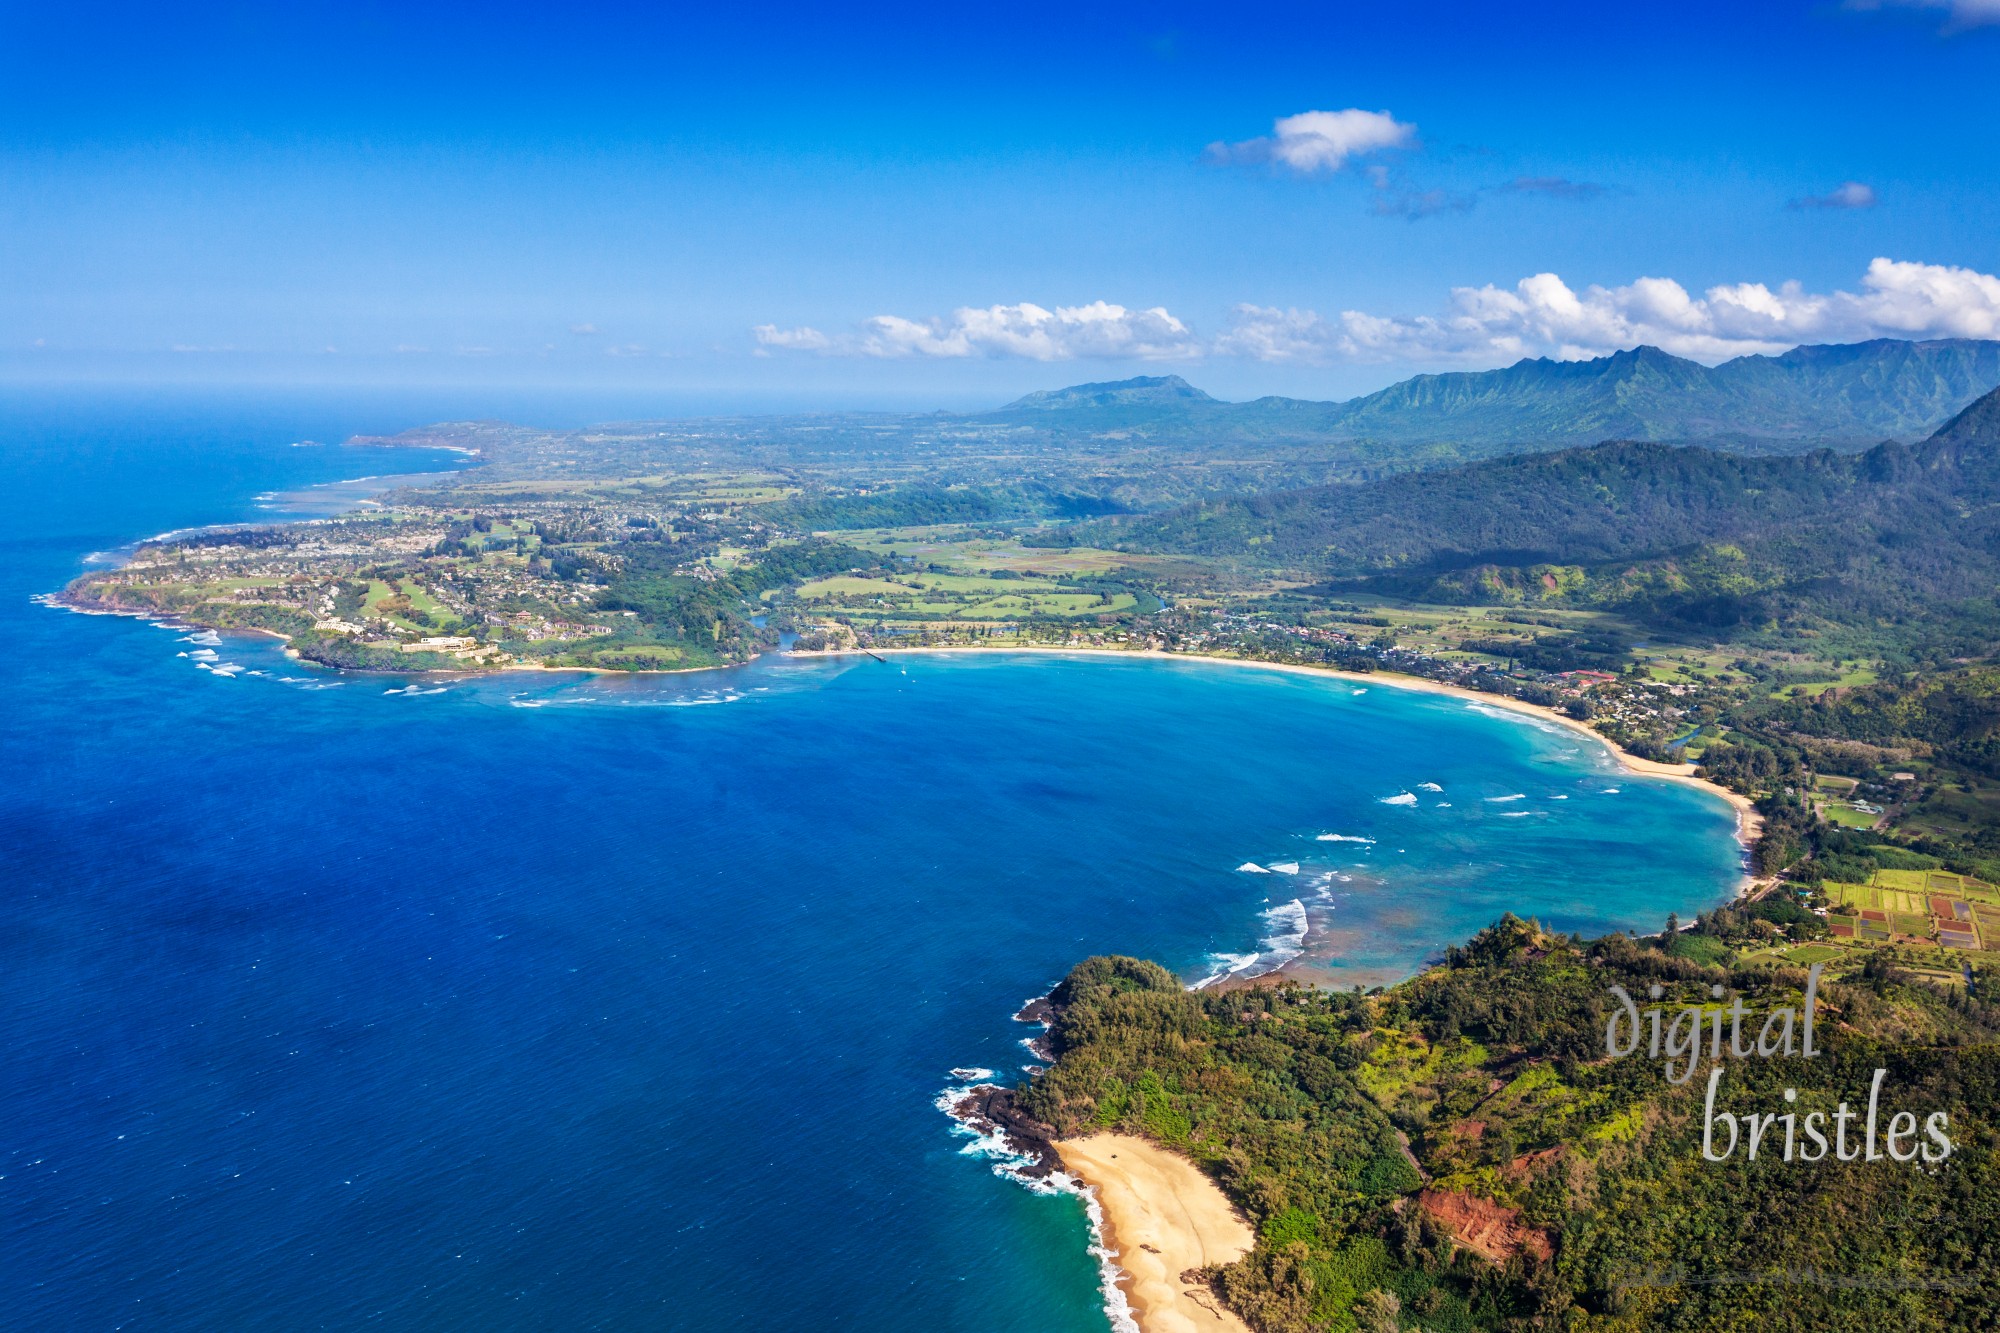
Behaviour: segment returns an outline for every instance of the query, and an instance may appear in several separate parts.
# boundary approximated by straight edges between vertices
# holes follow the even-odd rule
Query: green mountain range
[[[1586,361],[1525,360],[1501,370],[1421,375],[1370,395],[1339,403],[1268,397],[1238,404],[1217,400],[1176,376],[1146,377],[1033,393],[976,420],[1077,437],[1120,433],[1151,440],[1196,442],[1364,440],[1405,444],[1446,443],[1488,454],[1502,447],[1547,448],[1605,440],[1710,441],[1750,452],[1782,451],[1800,444],[1860,447],[1887,438],[1918,439],[2000,383],[2000,342],[1973,340],[1901,341],[1884,339],[1849,345],[1802,346],[1778,356],[1744,356],[1712,368],[1647,346]]]
[[[1909,645],[1931,631],[1984,637],[2000,624],[2000,392],[1995,390],[1916,445],[1890,440],[1853,456],[1823,449],[1792,456],[1751,457],[1699,446],[1622,441],[1397,475],[1370,483],[1326,485],[1201,503],[1138,519],[1101,520],[1067,529],[1061,539],[1128,550],[1217,556],[1321,579],[1330,587],[1449,602],[1552,604],[1625,609],[1719,629],[1819,622],[1875,627]]]

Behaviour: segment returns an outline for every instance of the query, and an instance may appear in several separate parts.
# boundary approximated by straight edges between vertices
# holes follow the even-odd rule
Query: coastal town
[[[1411,678],[1532,708],[1599,736],[1633,761],[1699,775],[1756,809],[1750,899],[1691,924],[1684,949],[1776,964],[1815,960],[1855,969],[1878,949],[1951,984],[1966,985],[1980,952],[2000,945],[2000,874],[1943,850],[1944,814],[1967,803],[1968,779],[1912,749],[1801,740],[1791,719],[1872,683],[1878,663],[1656,635],[1602,612],[1330,596],[1275,578],[1248,578],[1225,562],[1045,544],[1046,520],[813,528],[828,506],[777,472],[719,470],[539,486],[467,476],[451,486],[391,493],[363,512],[310,522],[177,533],[137,545],[120,564],[84,574],[61,597],[75,607],[165,618],[206,630],[279,634],[299,660],[338,670],[466,673],[534,667],[633,672],[721,667],[773,651],[1051,648],[1200,655]],[[1800,855],[1815,838],[1874,850]]]

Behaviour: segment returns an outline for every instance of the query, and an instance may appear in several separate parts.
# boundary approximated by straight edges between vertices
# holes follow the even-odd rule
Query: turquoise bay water
[[[1026,1059],[1011,1012],[1091,951],[1142,953],[1196,981],[1233,966],[1253,972],[1299,949],[1337,985],[1401,975],[1510,907],[1567,930],[1650,929],[1724,897],[1737,874],[1730,812],[1706,794],[1623,775],[1589,742],[1435,696],[1198,663],[956,657],[771,661],[733,672],[617,681],[530,674],[445,683],[334,676],[289,664],[268,640],[223,638],[233,679],[198,669],[181,632],[34,606],[96,552],[169,527],[258,516],[257,496],[382,470],[383,455],[285,445],[465,412],[461,405],[285,402],[12,406],[0,430],[4,722],[0,745],[0,1270],[13,1278],[0,1326],[27,1328],[873,1329],[1103,1330],[1077,1201],[1028,1195],[967,1154],[933,1104],[953,1065],[1016,1071]]]

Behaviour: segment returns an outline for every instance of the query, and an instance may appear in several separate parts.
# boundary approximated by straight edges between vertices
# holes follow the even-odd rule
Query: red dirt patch
[[[1561,1144],[1549,1148],[1527,1153],[1517,1157],[1501,1170],[1502,1175],[1511,1180],[1523,1180],[1537,1175],[1559,1162],[1565,1150]]]
[[[1419,1205],[1450,1232],[1458,1242],[1496,1263],[1524,1253],[1545,1261],[1552,1255],[1552,1245],[1546,1233],[1519,1223],[1520,1210],[1462,1192],[1426,1189],[1418,1195]]]

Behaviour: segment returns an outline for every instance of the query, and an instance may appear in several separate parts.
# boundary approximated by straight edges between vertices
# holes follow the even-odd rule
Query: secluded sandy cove
[[[1235,1261],[1253,1247],[1255,1234],[1216,1184],[1185,1159],[1146,1140],[1129,1135],[1106,1133],[1055,1143],[1066,1171],[1096,1191],[1104,1217],[1104,1241],[1125,1276],[1121,1284],[1143,1333],[1249,1333],[1246,1324],[1224,1308],[1204,1283],[1182,1279],[1192,1270]]]

